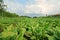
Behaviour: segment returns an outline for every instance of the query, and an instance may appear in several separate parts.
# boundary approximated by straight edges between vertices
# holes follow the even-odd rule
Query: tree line
[[[7,8],[7,5],[5,5],[3,0],[0,0],[0,16],[7,17],[18,17],[18,15],[14,13],[11,13],[5,10],[7,9],[4,8]]]

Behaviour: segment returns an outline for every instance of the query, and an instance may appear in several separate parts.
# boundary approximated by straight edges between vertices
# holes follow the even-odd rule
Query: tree
[[[0,0],[0,15],[2,16],[4,11],[6,10],[4,9],[6,6],[5,4],[4,6],[4,1],[2,0]]]
[[[3,4],[3,0],[0,0],[0,13],[1,13],[3,9],[2,4]]]
[[[0,2],[3,2],[3,0],[0,0]]]
[[[6,4],[5,6],[3,0],[0,0],[0,12],[4,11],[4,7],[6,7]]]

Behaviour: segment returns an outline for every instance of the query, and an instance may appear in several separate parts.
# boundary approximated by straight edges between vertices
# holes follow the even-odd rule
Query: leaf
[[[23,36],[26,30],[27,29],[21,28],[19,31],[20,34],[17,36],[15,40],[23,40]]]
[[[1,37],[6,38],[10,36],[11,37],[18,34],[16,34],[16,33],[8,31],[5,31],[1,33]]]

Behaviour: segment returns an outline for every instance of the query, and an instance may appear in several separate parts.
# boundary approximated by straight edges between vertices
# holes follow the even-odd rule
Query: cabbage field
[[[30,17],[32,18],[28,17],[13,17],[15,18],[11,17],[13,18],[7,17],[0,17],[0,40],[60,40],[60,18],[58,17],[40,17],[34,18]]]

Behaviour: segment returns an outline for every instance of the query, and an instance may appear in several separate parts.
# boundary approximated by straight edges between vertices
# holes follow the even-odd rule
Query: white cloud
[[[36,14],[40,14],[41,13],[46,14],[59,13],[60,11],[59,12],[60,8],[60,0],[34,0],[35,3],[32,3],[32,0],[30,0],[28,3],[28,0],[27,1],[28,4],[25,4],[23,7],[23,4],[21,4],[15,1],[14,3],[14,0],[4,0],[5,4],[7,4],[8,8],[8,10],[12,12],[16,12],[17,13],[23,11],[21,12],[28,14],[26,13],[30,14],[28,13],[32,14],[35,13]]]
[[[34,4],[29,5],[31,4],[29,4],[25,6],[25,11],[23,12],[28,13],[38,13],[39,14],[40,13],[47,14],[53,11],[53,12],[57,9],[56,13],[58,10],[58,6],[60,9],[59,5],[60,7],[59,3],[60,5],[60,1],[58,0],[35,0],[36,3]]]
[[[4,1],[7,6],[7,10],[11,12],[18,13],[19,10],[22,10],[23,7],[20,3],[12,1],[13,0],[4,0]]]
[[[51,5],[48,5],[44,4],[46,5],[39,4],[41,5],[37,4],[39,5],[34,4],[36,5],[26,5],[25,9],[25,13],[43,13],[44,14],[49,12],[47,11],[53,10],[53,7],[55,6]]]

